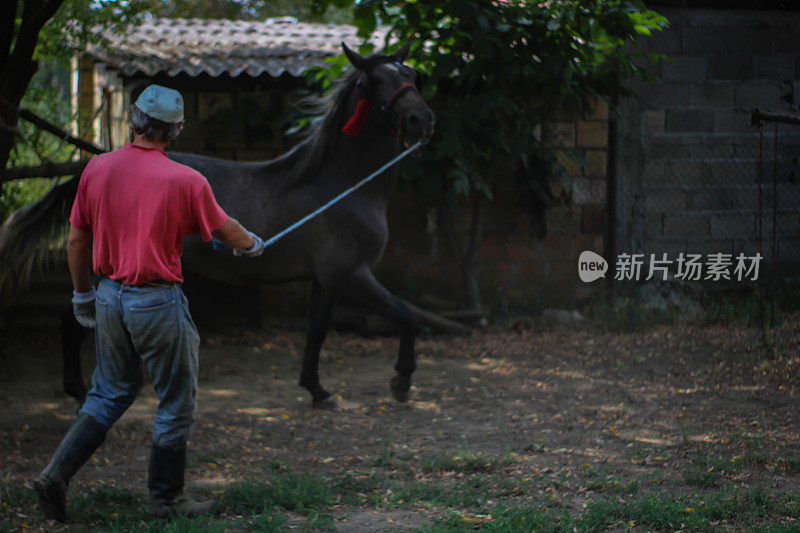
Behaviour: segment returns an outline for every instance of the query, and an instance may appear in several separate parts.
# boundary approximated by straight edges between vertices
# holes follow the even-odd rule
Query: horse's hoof
[[[312,400],[312,407],[316,409],[327,410],[337,410],[339,406],[337,400],[333,396],[329,396],[319,400]]]
[[[396,401],[403,403],[407,402],[410,397],[410,378],[404,378],[400,376],[394,376],[390,382],[390,386],[392,395]]]

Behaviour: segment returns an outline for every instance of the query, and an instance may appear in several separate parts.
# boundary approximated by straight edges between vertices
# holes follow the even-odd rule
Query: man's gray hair
[[[182,123],[170,123],[159,120],[149,116],[134,105],[130,106],[130,122],[132,130],[137,134],[141,135],[146,139],[150,141],[161,142],[171,142],[177,137],[182,128]]]

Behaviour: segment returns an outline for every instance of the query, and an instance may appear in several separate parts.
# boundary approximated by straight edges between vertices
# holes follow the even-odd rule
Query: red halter
[[[358,136],[363,129],[366,123],[371,106],[371,102],[367,96],[360,99],[356,107],[354,114],[342,129],[345,134],[352,136]],[[392,114],[392,108],[396,101],[406,92],[416,87],[411,83],[407,83],[400,86],[381,107],[381,111],[387,111]],[[398,135],[393,127],[391,130],[393,135]]]

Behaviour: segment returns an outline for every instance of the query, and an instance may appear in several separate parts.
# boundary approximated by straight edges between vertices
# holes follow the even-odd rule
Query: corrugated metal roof
[[[121,33],[98,30],[110,41],[104,46],[90,45],[87,51],[90,55],[127,75],[142,73],[151,76],[158,74],[173,76],[184,73],[194,76],[205,73],[215,77],[224,73],[233,76],[245,75],[257,77],[266,72],[275,78],[285,73],[297,77],[308,69],[321,64],[325,58],[341,53],[341,41],[354,48],[361,43],[354,26],[304,23],[285,17],[263,21],[206,20],[202,19],[152,19]],[[385,33],[379,31],[374,34],[370,42],[382,48]]]

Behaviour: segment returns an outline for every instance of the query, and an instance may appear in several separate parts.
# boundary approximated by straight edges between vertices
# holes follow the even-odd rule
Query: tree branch
[[[17,9],[18,8],[16,0],[11,0],[2,3],[3,8],[0,12],[0,21],[3,21],[0,30],[0,72],[4,72],[6,67],[11,49],[11,45],[13,38]]]
[[[30,111],[25,109],[19,109],[19,117],[50,133],[55,135],[66,142],[88,152],[98,155],[107,151],[89,142],[71,135],[59,127],[36,115]]]
[[[43,165],[35,166],[6,168],[0,172],[0,183],[20,179],[37,177],[50,178],[68,175],[73,175],[80,174],[88,163],[88,159],[63,163],[47,163]]]

